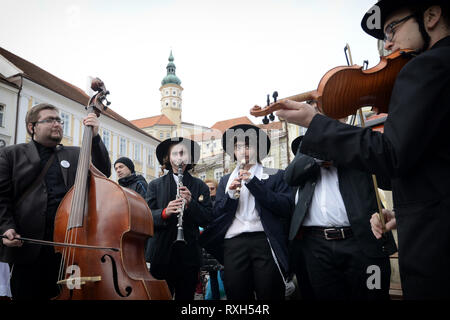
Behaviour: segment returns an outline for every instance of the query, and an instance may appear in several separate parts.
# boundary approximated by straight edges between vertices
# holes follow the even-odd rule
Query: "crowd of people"
[[[450,141],[447,129],[450,119],[450,11],[448,1],[434,0],[394,1],[382,0],[364,15],[361,26],[370,35],[385,42],[385,50],[413,49],[417,54],[399,73],[391,97],[383,133],[353,126],[326,116],[313,104],[284,100],[279,101],[277,115],[289,122],[308,128],[305,135],[295,138],[291,147],[295,157],[285,169],[264,168],[262,161],[270,152],[271,142],[264,130],[252,125],[241,124],[226,129],[222,137],[223,149],[234,161],[236,167],[218,181],[203,181],[191,173],[200,157],[200,145],[185,137],[170,138],[159,143],[155,152],[163,175],[149,182],[136,173],[133,161],[125,157],[117,159],[114,164],[120,186],[133,190],[145,200],[152,213],[154,234],[145,244],[145,256],[152,276],[166,282],[174,300],[194,300],[201,272],[208,271],[213,299],[246,300],[284,300],[291,294],[292,280],[296,279],[297,297],[304,300],[388,300],[391,274],[390,256],[398,250],[391,230],[397,228],[401,283],[405,299],[449,299],[450,277],[447,271],[450,267]],[[61,146],[63,122],[55,106],[43,103],[32,107],[26,115],[26,129],[32,139],[27,143],[0,148],[0,251],[0,295],[19,300],[51,299],[59,294],[57,279],[61,257],[52,247],[24,242],[21,237],[52,241],[55,216],[59,205],[74,183],[80,148]],[[93,165],[107,177],[111,176],[111,164],[108,153],[98,133],[99,121],[94,113],[84,118],[84,125],[92,127],[93,132],[91,157]],[[379,188],[393,191],[394,210],[379,210],[372,174],[376,174]],[[369,286],[370,270],[378,270],[379,278]],[[380,214],[387,224],[381,224]],[[223,285],[224,295],[218,289]]]

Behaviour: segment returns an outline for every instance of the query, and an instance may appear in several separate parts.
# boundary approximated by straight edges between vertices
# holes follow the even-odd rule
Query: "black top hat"
[[[182,143],[191,151],[191,160],[192,164],[197,163],[200,157],[200,147],[198,143],[194,141],[187,138],[181,137],[172,137],[174,138],[169,138],[163,141],[157,146],[156,151],[156,155],[159,163],[163,166],[163,161],[164,157],[168,154],[170,147],[177,144]]]
[[[298,148],[302,139],[303,139],[304,135],[302,135],[298,137],[292,141],[291,145],[291,149],[294,155],[296,155]]]
[[[250,124],[239,124],[226,129],[222,137],[222,144],[224,151],[228,153],[230,156],[234,157],[234,146],[235,138],[244,140],[247,136],[250,144],[255,143],[258,151],[259,161],[266,157],[270,150],[271,143],[269,138],[266,133],[262,129]]]
[[[438,4],[444,0],[381,0],[368,10],[364,16],[361,22],[361,26],[364,31],[370,35],[378,39],[383,40],[384,38],[384,25],[387,17],[398,9],[412,7],[417,5],[434,4]],[[376,6],[379,8],[374,8]]]

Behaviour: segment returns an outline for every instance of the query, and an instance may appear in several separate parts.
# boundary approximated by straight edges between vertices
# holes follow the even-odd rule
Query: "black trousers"
[[[304,234],[302,240],[296,240],[301,249],[310,283],[313,291],[314,298],[318,300],[389,300],[390,277],[391,273],[389,257],[377,258],[371,258],[366,256],[361,250],[356,238],[352,237],[341,240],[327,240],[317,235],[311,234]],[[376,280],[374,277],[380,277]]]
[[[291,271],[296,275],[298,287],[300,294],[300,298],[303,300],[314,301],[314,293],[309,277],[306,266],[306,264],[301,247],[301,241],[294,239],[290,244],[290,257]]]
[[[284,300],[285,296],[285,287],[283,279],[272,254],[268,240],[264,232],[255,232],[251,233],[244,233],[233,238],[224,240],[224,285],[226,294],[228,300],[254,300],[256,295],[256,299],[261,300]]]
[[[15,264],[11,266],[12,270],[11,281],[10,279],[11,292],[14,300],[48,300],[58,295],[59,293],[57,282],[61,258],[60,254],[55,254],[53,247],[42,247],[37,261],[32,264]]]
[[[198,280],[199,267],[191,266],[185,266],[182,264],[176,263],[168,265],[158,265],[150,264],[150,270],[151,274],[156,278],[162,280],[166,280],[168,286],[171,293],[175,300],[194,300],[195,291]]]
[[[425,209],[423,206],[411,206],[407,208],[403,208],[402,212],[396,212],[397,226],[399,245],[399,260],[400,274],[404,299],[412,300],[445,299],[450,300],[450,197],[442,200],[429,203]]]

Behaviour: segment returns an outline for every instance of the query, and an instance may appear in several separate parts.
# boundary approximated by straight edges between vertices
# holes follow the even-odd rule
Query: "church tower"
[[[183,89],[180,85],[181,83],[180,79],[176,76],[175,72],[176,68],[175,64],[173,63],[174,59],[171,50],[169,58],[169,62],[166,68],[167,70],[167,75],[162,80],[160,89],[161,95],[161,113],[168,117],[177,127],[179,129],[181,128],[181,124],[182,104],[182,93]]]

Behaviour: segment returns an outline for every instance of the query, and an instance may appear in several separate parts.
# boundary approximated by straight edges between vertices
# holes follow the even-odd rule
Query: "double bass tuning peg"
[[[267,115],[265,115],[262,121],[264,125],[265,124],[268,124],[269,123],[269,119],[268,119]]]

